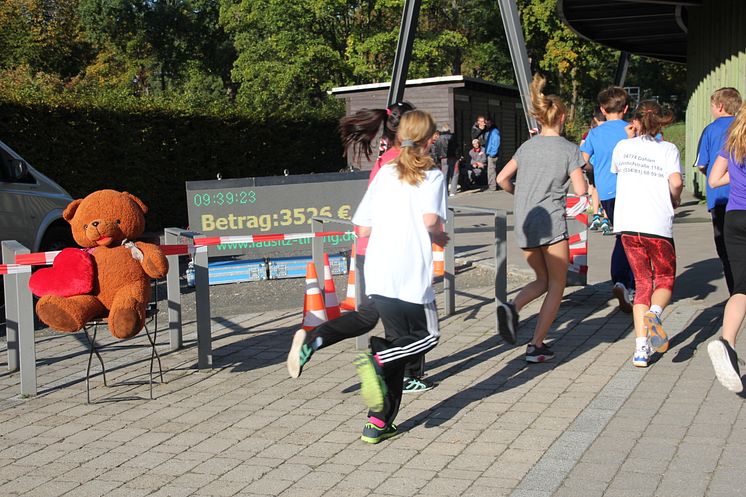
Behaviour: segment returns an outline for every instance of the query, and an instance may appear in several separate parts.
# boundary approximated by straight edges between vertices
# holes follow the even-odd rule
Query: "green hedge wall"
[[[263,122],[244,117],[213,117],[193,115],[180,115],[176,112],[152,110],[127,113],[93,108],[78,108],[59,106],[28,105],[0,101],[0,139],[21,155],[37,169],[60,184],[75,198],[81,198],[93,191],[106,188],[128,191],[140,197],[150,209],[146,217],[150,231],[169,226],[185,227],[187,223],[185,181],[215,179],[218,172],[225,178],[281,175],[286,168],[293,174],[338,171],[345,166],[335,119],[309,118]]]

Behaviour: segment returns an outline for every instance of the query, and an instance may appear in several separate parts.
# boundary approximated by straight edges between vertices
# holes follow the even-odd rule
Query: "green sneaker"
[[[361,440],[367,443],[376,444],[382,441],[397,435],[397,428],[395,424],[381,428],[369,422],[365,424],[361,437]]]
[[[307,340],[308,334],[304,329],[298,329],[294,336],[290,351],[287,358],[287,368],[291,378],[298,378],[301,374],[303,366],[309,361],[315,350]]]
[[[361,394],[365,404],[369,409],[375,412],[379,412],[383,409],[384,403],[384,397],[386,394],[386,387],[375,363],[373,356],[369,353],[365,353],[357,356],[353,362],[356,368],[360,381]]]

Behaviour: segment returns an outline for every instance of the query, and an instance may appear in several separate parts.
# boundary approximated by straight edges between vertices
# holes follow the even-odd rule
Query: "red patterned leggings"
[[[676,269],[676,255],[674,245],[670,239],[649,236],[642,234],[622,234],[621,240],[634,275],[636,288],[634,300],[634,304],[642,304],[650,306],[652,293],[656,289],[663,288],[673,291]]]

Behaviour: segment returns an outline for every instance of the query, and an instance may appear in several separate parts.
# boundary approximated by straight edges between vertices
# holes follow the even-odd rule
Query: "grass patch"
[[[665,128],[663,133],[664,135],[664,139],[673,143],[679,148],[680,156],[683,161],[685,156],[686,134],[686,129],[685,122],[681,121],[673,124]]]

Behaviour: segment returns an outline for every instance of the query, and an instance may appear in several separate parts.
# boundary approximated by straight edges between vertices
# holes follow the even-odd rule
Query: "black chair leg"
[[[150,395],[151,401],[153,398],[153,377],[154,359],[157,359],[159,367],[159,371],[161,383],[164,383],[161,360],[157,350],[154,338],[153,336],[152,338],[147,325],[144,327],[146,334],[151,346],[151,352],[149,374],[150,391]],[[157,337],[157,328],[154,332],[154,336]]]
[[[90,404],[90,387],[89,383],[90,375],[90,371],[93,354],[95,353],[101,365],[104,386],[108,386],[107,384],[105,367],[102,359],[96,347],[95,342],[98,324],[94,324],[93,329],[94,329],[92,338],[89,334],[89,327],[84,328],[85,335],[89,343],[90,350],[87,365],[85,383],[86,383],[87,403]]]

